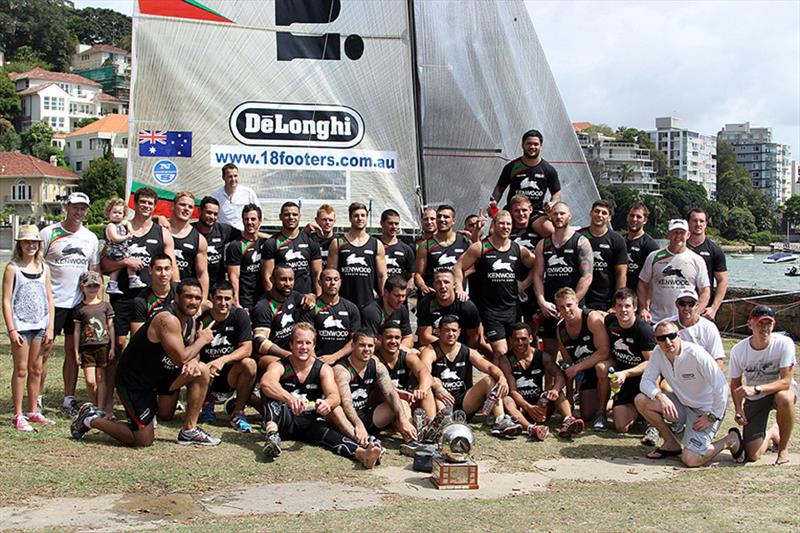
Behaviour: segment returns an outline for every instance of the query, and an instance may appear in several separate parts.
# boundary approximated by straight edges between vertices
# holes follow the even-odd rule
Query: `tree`
[[[784,205],[784,216],[789,226],[789,231],[791,231],[791,227],[800,225],[800,195],[794,195],[787,200]]]
[[[14,58],[19,48],[28,45],[38,53],[39,58],[49,63],[57,70],[64,71],[68,69],[76,44],[67,24],[71,10],[65,2],[54,0],[0,0],[0,42],[4,43],[8,57]]]
[[[674,205],[677,209],[681,217],[685,217],[691,209],[696,207],[705,208],[708,201],[706,191],[704,187],[698,183],[687,180],[683,180],[676,177],[667,177],[659,180],[663,197]]]
[[[9,77],[4,69],[0,68],[0,117],[4,117],[10,119],[18,114],[21,110],[21,101],[19,96],[17,95],[14,81]]]
[[[111,151],[107,148],[103,157],[92,160],[83,174],[83,178],[79,186],[79,190],[87,194],[92,201],[93,205],[114,196],[123,197],[124,193],[124,181],[120,167],[115,160]]]
[[[69,27],[78,38],[79,42],[87,44],[107,44],[119,47],[124,47],[126,36],[128,43],[132,28],[131,17],[110,9],[88,7],[83,9],[76,10],[70,18]]]
[[[53,130],[46,122],[42,121],[33,125],[28,129],[23,132],[20,136],[21,152],[32,155],[44,161],[50,162],[52,156],[56,157],[58,166],[64,168],[68,168],[64,159],[63,150],[57,147],[52,145]]]
[[[628,163],[624,163],[620,165],[619,170],[620,179],[622,184],[625,184],[627,180],[631,178],[634,173],[634,169]]]
[[[100,119],[98,118],[100,117],[87,117],[80,119],[77,125],[79,129],[84,127]]]
[[[678,211],[672,203],[662,197],[650,195],[643,195],[642,200],[648,208],[649,212],[648,223],[646,226],[646,231],[656,238],[667,235],[668,220],[680,218]]]
[[[13,126],[8,120],[0,117],[0,152],[7,152],[19,150],[20,146],[20,138]]]
[[[735,152],[732,145],[726,141],[718,140],[717,145],[717,176],[718,178],[727,172],[733,170],[738,166],[742,167],[737,161]]]
[[[615,134],[616,139],[622,142],[638,143],[639,130],[635,128],[631,128],[624,126],[619,126]]]
[[[598,133],[610,137],[615,137],[614,130],[606,124],[600,124],[598,125],[592,125],[582,131],[589,133]]]
[[[709,225],[715,227],[720,230],[726,226],[729,216],[729,209],[717,201],[709,201],[706,206],[706,208],[708,215],[708,221]]]
[[[736,207],[730,210],[728,223],[723,233],[724,237],[731,240],[747,240],[751,234],[756,232],[756,227],[755,218],[751,212],[746,208],[742,207]]]

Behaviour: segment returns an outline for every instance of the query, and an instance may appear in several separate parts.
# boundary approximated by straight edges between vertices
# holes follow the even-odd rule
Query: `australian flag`
[[[138,131],[139,157],[192,157],[192,132],[180,131],[144,130]]]

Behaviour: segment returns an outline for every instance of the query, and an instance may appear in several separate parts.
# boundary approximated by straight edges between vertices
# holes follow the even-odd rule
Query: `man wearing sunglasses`
[[[744,452],[744,446],[739,430],[733,427],[721,440],[713,442],[726,410],[728,398],[728,389],[724,375],[711,356],[701,347],[696,344],[681,340],[677,325],[665,319],[657,324],[655,331],[657,345],[652,354],[641,380],[640,388],[641,392],[635,399],[635,404],[640,414],[658,430],[664,442],[660,447],[646,455],[650,459],[660,459],[678,455],[685,466],[692,467],[702,466],[712,461],[723,449],[729,449],[735,462],[741,462]],[[673,392],[664,392],[657,383],[659,378],[665,379],[671,386]],[[682,433],[682,439],[678,440],[676,433]]]
[[[720,368],[724,370],[725,353],[720,334],[718,329],[713,321],[701,316],[699,307],[697,304],[699,299],[696,291],[691,288],[686,288],[679,293],[675,301],[678,314],[668,319],[678,326],[681,339],[700,345],[715,359]]]

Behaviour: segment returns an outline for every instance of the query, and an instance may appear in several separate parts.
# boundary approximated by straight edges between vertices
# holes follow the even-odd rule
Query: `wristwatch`
[[[714,423],[720,419],[717,416],[710,412],[709,411],[706,415],[709,421],[713,423]]]
[[[755,387],[754,385],[754,390],[756,394],[760,394],[762,393],[762,389],[760,385],[756,385]]]

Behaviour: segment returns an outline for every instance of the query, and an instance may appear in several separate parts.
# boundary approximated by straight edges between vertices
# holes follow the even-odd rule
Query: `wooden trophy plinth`
[[[433,457],[432,462],[432,472],[431,479],[435,487],[441,490],[473,490],[479,488],[478,481],[478,465],[471,459],[461,463],[447,462],[440,454],[436,453]]]

